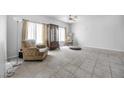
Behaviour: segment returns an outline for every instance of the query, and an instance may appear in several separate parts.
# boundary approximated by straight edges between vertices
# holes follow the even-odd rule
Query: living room
[[[90,78],[95,77],[100,78],[106,78],[123,77],[123,64],[124,60],[123,55],[123,45],[122,41],[123,33],[123,21],[124,17],[119,15],[63,15],[6,15],[7,23],[7,60],[8,58],[7,67],[7,77],[17,77],[21,78],[22,77],[26,78],[30,77],[39,78],[47,78],[51,77],[58,78],[56,77],[63,78],[86,78],[86,77]]]
[[[21,43],[23,24],[23,20],[24,20],[28,21],[28,25],[30,25],[29,29],[30,28],[32,27],[33,30],[33,26],[31,26],[34,22],[34,26],[36,24],[41,24],[41,26],[45,26],[43,28],[46,26],[44,25],[50,24],[54,24],[59,26],[58,29],[63,28],[61,29],[66,29],[66,34],[68,30],[69,32],[69,26],[68,24],[58,20],[51,18],[50,17],[46,15],[47,16],[43,15],[40,15],[42,16],[38,15],[33,16],[29,15],[30,16],[26,15],[25,16],[23,15],[21,16],[17,15],[19,16],[15,16],[9,15],[11,16],[7,16],[7,20],[8,26],[7,24],[8,28],[7,26],[8,32],[8,38],[7,36],[8,44],[7,42],[8,46],[8,54],[7,52],[8,58],[15,57],[16,55],[17,35],[17,30],[18,32],[18,37],[19,41],[17,42],[19,42],[18,47],[19,45],[19,49],[21,49]],[[42,34],[44,37],[42,38],[42,35],[41,38],[37,39],[37,42],[38,44],[39,42],[38,40],[41,39],[42,39],[42,41],[47,37],[44,36],[46,33],[43,34],[44,33],[37,33],[37,38],[38,36],[38,34]],[[30,34],[29,32],[30,36],[26,38],[29,39],[36,39],[36,36],[32,36],[30,35],[34,35],[34,34],[30,32]],[[20,22],[20,20],[22,21],[17,24],[18,19]],[[45,41],[44,41],[45,43],[47,42]],[[11,49],[11,50],[9,49],[10,47]],[[35,26],[34,27],[35,29]],[[14,45],[16,46],[13,46]]]
[[[18,65],[23,63],[22,61],[41,61],[45,59],[45,58],[48,59],[50,55],[49,54],[51,53],[48,53],[48,49],[51,50],[58,50],[62,49],[59,47],[62,47],[68,44],[67,39],[67,35],[69,43],[72,43],[72,37],[69,37],[70,34],[72,34],[69,29],[69,23],[61,21],[56,19],[51,15],[34,15],[36,16],[30,15],[8,15],[7,18],[7,57],[9,62],[8,64]],[[30,46],[30,43],[34,43],[34,45],[30,47],[33,49],[30,51],[29,50],[30,48],[26,50],[26,47],[24,46]],[[39,50],[33,48],[34,46],[39,47]],[[33,54],[31,55],[32,52],[35,53],[37,54],[33,56]],[[16,72],[17,71],[13,71],[10,75]],[[18,55],[20,59],[16,59],[17,57]],[[56,29],[55,30],[53,33],[52,30]],[[66,15],[62,17],[67,17]],[[51,29],[51,31],[49,31],[47,30]],[[16,68],[15,66],[14,70]],[[19,62],[14,62],[17,61]],[[28,62],[30,63],[32,62]],[[52,33],[54,34],[51,34]],[[29,42],[26,42],[27,41]],[[40,49],[41,48],[43,49]],[[37,52],[38,51],[40,52]],[[21,60],[22,59],[24,60]],[[37,62],[36,63],[37,65]]]
[[[57,92],[64,93],[122,93],[124,92],[123,87],[124,79],[124,44],[123,40],[124,30],[124,9],[123,0],[2,0],[0,3],[0,92],[7,93],[13,92],[14,93],[21,93],[25,92],[30,93],[59,93]]]

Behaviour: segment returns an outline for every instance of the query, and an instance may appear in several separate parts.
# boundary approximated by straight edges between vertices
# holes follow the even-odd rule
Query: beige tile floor
[[[88,48],[84,48],[80,51],[72,50],[67,47],[64,47],[59,50],[51,51],[50,50],[48,56],[44,61],[28,62],[23,62],[23,64],[19,66],[12,78],[123,78],[124,76],[124,54],[123,52],[119,52],[104,50],[100,49]],[[23,61],[22,59],[19,61]]]

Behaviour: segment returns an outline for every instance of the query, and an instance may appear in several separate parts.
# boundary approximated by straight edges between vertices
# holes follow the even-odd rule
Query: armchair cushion
[[[48,51],[48,48],[43,48],[39,49],[39,52],[44,52]]]

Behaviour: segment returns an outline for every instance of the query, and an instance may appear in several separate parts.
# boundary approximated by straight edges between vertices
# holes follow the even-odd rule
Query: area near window
[[[30,22],[28,22],[28,38],[26,39],[31,40],[36,40],[36,44],[43,44],[43,37],[42,39],[43,35],[43,24],[39,24]]]
[[[30,40],[35,40],[36,42],[36,44],[43,44],[44,43],[43,38],[44,34],[43,30],[44,32],[43,28],[43,24],[34,23],[30,22],[28,22],[28,32],[27,39]],[[59,36],[58,35],[60,44],[64,45],[63,44],[65,43],[65,39],[66,35],[65,37],[66,32],[65,34],[65,28],[64,27],[60,27],[58,28]]]
[[[59,41],[61,42],[65,42],[65,28],[63,27],[59,27]]]

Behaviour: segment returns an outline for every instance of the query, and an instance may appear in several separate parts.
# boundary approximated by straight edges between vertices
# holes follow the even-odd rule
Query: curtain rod
[[[48,24],[47,23],[43,23],[35,21],[33,21],[26,19],[22,19],[24,22],[24,20],[34,23],[44,24]]]
[[[22,19],[24,22],[24,20],[34,23],[45,24],[53,24],[51,23],[44,23],[33,21],[26,19]],[[64,26],[59,26],[59,25],[57,26],[62,27]],[[65,26],[64,28],[66,28]],[[55,25],[56,25],[56,24],[55,23]]]

